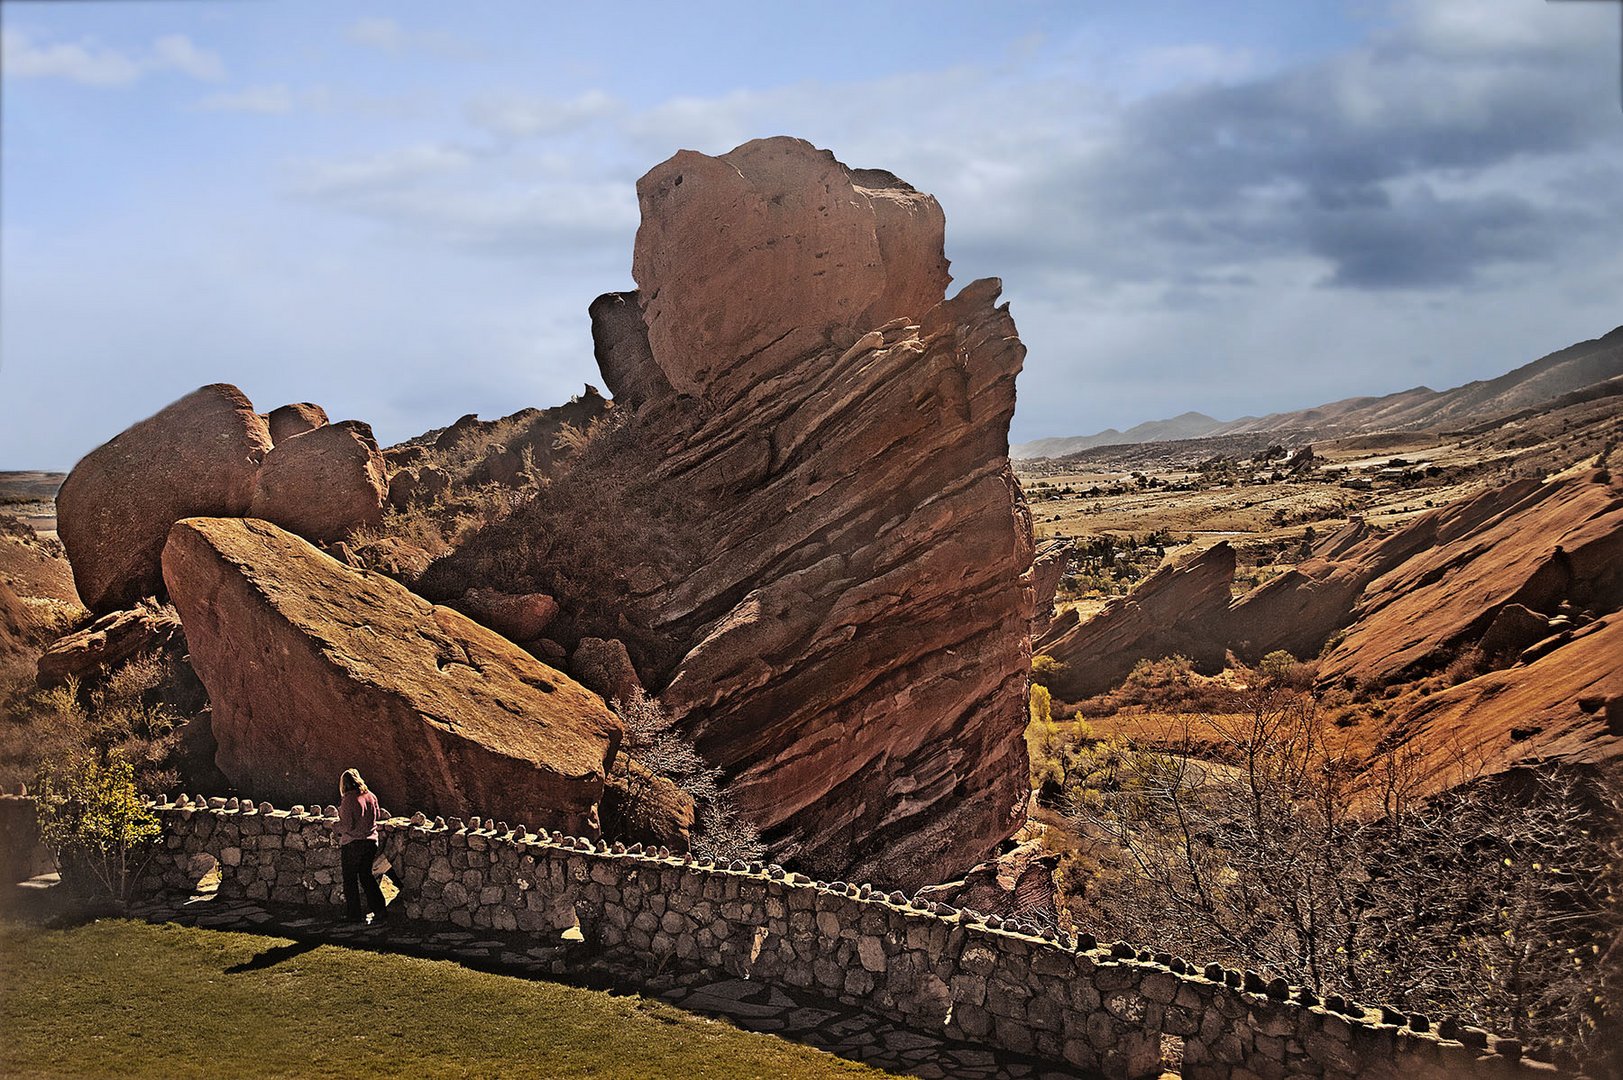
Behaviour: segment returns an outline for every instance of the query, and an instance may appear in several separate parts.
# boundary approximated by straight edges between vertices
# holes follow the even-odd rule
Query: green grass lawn
[[[785,1040],[745,1032],[656,1002],[464,969],[456,964],[250,935],[114,919],[54,931],[10,921],[0,922],[0,1076],[307,1077],[311,1076],[770,1077],[776,1080],[889,1075]]]

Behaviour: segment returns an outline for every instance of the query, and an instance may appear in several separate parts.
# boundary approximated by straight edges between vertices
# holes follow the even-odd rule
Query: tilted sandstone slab
[[[89,626],[57,639],[42,652],[36,663],[37,680],[41,686],[54,686],[71,679],[86,680],[130,658],[159,650],[176,638],[182,628],[173,613],[163,608],[143,605],[132,610],[111,613],[98,619]]]
[[[613,639],[624,643],[640,677],[709,761],[720,766],[743,815],[761,828],[774,856],[819,874],[912,887],[953,877],[986,857],[1022,823],[1029,790],[1023,732],[1032,604],[1030,524],[1007,462],[1007,436],[1024,349],[995,280],[978,281],[947,301],[939,208],[887,174],[854,172],[799,140],[773,138],[716,158],[683,152],[644,176],[634,273],[640,289],[593,303],[594,339],[606,382],[631,405],[563,478],[430,571],[424,589],[450,597],[477,583],[558,597],[557,640]],[[528,548],[537,553],[519,568],[513,555]]]
[[[190,644],[193,665],[210,693],[219,767],[243,792],[279,801],[331,801],[340,772],[357,766],[385,805],[442,814],[477,815],[567,830],[595,829],[604,776],[621,737],[618,721],[596,696],[462,614],[430,604],[382,575],[350,569],[288,532],[256,519],[191,519],[175,524],[164,552],[164,574]]]
[[[161,554],[170,526],[179,519],[192,516],[236,516],[247,512],[259,464],[272,447],[267,424],[241,392],[228,384],[213,384],[192,392],[87,454],[68,475],[56,497],[59,536],[67,553],[81,601],[93,612],[103,614],[132,606],[142,598],[162,592]]]
[[[1066,666],[1048,679],[1052,691],[1064,700],[1074,701],[1107,691],[1124,680],[1139,660],[1184,655],[1210,674],[1221,668],[1227,643],[1225,622],[1236,561],[1234,549],[1225,540],[1173,564],[1163,566],[1123,597],[1112,598],[1092,619],[1073,625],[1051,640],[1045,639],[1041,650]]]

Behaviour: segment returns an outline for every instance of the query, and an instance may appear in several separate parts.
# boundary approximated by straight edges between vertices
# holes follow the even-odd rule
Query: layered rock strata
[[[429,603],[379,574],[351,570],[290,533],[255,519],[188,519],[174,525],[164,552],[164,575],[185,627],[194,667],[210,694],[219,768],[235,785],[280,799],[329,797],[342,770],[357,766],[386,805],[420,805],[437,813],[471,814],[474,810],[558,827],[594,830],[606,771],[620,743],[620,725],[598,697],[461,614]]]
[[[642,684],[657,694],[706,758],[724,769],[735,799],[779,856],[823,872],[869,876],[909,887],[945,878],[983,859],[1021,823],[1027,788],[1023,727],[1032,595],[1030,525],[1007,463],[1007,432],[1024,351],[996,281],[977,281],[949,300],[936,203],[886,174],[855,172],[797,139],[752,142],[719,159],[683,152],[638,182],[643,217],[633,266],[639,291],[600,298],[592,307],[598,358],[609,387],[628,399],[616,433],[525,510],[432,570],[426,586],[455,596],[480,575],[511,591],[543,591],[560,598],[559,640],[614,639],[625,643]],[[548,547],[544,557],[515,573],[510,555],[524,545]]]

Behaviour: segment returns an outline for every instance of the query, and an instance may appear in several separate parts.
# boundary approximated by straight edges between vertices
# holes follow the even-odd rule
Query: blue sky
[[[1534,0],[1264,3],[664,4],[229,2],[7,3],[0,6],[4,40],[0,166],[0,468],[66,468],[94,445],[203,382],[236,382],[263,409],[302,399],[371,423],[388,443],[475,411],[488,416],[561,402],[596,378],[585,308],[598,292],[629,287],[637,176],[681,147],[719,153],[754,136],[798,134],[855,166],[889,168],[943,202],[956,283],[1000,275],[1029,351],[1013,439],[1079,434],[1198,409],[1223,418],[1488,376],[1623,323],[1623,117],[1619,99],[1619,4]]]

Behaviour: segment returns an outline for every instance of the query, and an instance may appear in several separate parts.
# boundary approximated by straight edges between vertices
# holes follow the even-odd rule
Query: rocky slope
[[[638,183],[643,218],[633,265],[639,292],[601,297],[592,307],[599,362],[621,416],[535,501],[429,571],[426,593],[451,598],[477,585],[557,597],[561,610],[550,634],[571,650],[586,637],[623,642],[640,678],[724,774],[743,813],[762,827],[775,855],[823,873],[915,886],[977,863],[1020,824],[1026,791],[1023,693],[1029,658],[1031,532],[1007,465],[1007,433],[1023,351],[995,281],[976,282],[948,301],[939,206],[886,172],[851,170],[800,140],[769,138],[716,158],[682,152]]]
[[[163,553],[163,574],[185,630],[194,667],[210,693],[218,768],[242,791],[277,802],[334,802],[337,778],[345,768],[359,767],[386,806],[465,816],[475,814],[552,829],[595,831],[605,775],[620,741],[620,725],[598,697],[459,613],[429,603],[381,575],[351,570],[295,536],[261,520],[193,518],[174,525]]]
[[[1365,690],[1402,687],[1442,672],[1463,658],[1486,670],[1443,692],[1396,700],[1387,717],[1384,746],[1418,746],[1435,774],[1464,752],[1498,766],[1539,757],[1592,762],[1623,754],[1623,677],[1617,672],[1615,625],[1623,608],[1623,487],[1605,471],[1586,468],[1544,481],[1524,479],[1424,514],[1399,531],[1382,535],[1358,523],[1319,542],[1312,558],[1233,602],[1226,600],[1234,561],[1218,546],[1160,572],[1083,624],[1051,630],[1039,647],[1068,665],[1053,689],[1071,701],[1110,688],[1139,659],[1182,653],[1208,674],[1219,669],[1228,650],[1252,662],[1278,648],[1318,662],[1320,684]]]

